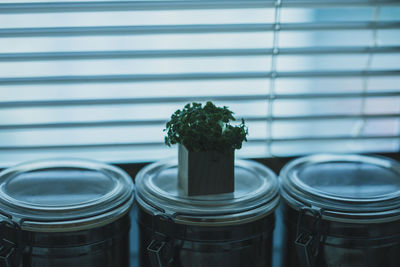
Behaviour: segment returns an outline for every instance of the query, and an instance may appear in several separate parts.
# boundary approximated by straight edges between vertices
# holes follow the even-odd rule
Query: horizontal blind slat
[[[255,32],[272,31],[276,28],[275,24],[255,23],[257,24],[232,24],[176,25],[123,26],[103,26],[81,27],[53,27],[31,28],[0,28],[0,38],[31,37],[87,36],[132,35],[173,34],[224,33],[235,32],[239,33],[244,32]],[[329,22],[307,23],[283,23],[279,25],[279,31],[292,31],[349,30],[393,29],[400,29],[400,22],[394,21],[366,22]]]
[[[71,149],[102,148],[113,147],[111,148],[125,147],[123,148],[130,147],[158,146],[165,145],[163,142],[143,142],[137,143],[134,142],[130,143],[124,143],[90,144],[79,144],[57,145],[36,145],[6,146],[0,146],[0,151],[13,150],[46,150],[67,149]],[[287,138],[275,138],[269,139],[265,138],[255,139],[249,139],[248,142],[251,143],[259,143],[274,142],[278,143],[295,142],[321,141],[325,142],[330,141],[345,141],[354,140],[352,141],[361,140],[396,140],[400,139],[400,135],[375,135],[373,136],[310,136]]]
[[[115,1],[93,2],[59,2],[37,3],[6,3],[0,4],[0,14],[46,13],[67,12],[97,12],[120,11],[157,10],[173,10],[196,9],[222,9],[265,8],[272,8],[276,5],[274,0],[263,0],[233,1],[204,0],[200,1]],[[373,6],[378,5],[382,6],[391,5],[400,5],[399,1],[395,0],[329,0],[325,1],[317,0],[286,0],[282,2],[282,7],[299,8],[332,7],[345,6],[351,7],[356,6]]]
[[[185,96],[173,97],[158,97],[136,98],[118,98],[96,99],[74,99],[52,100],[32,100],[10,101],[0,101],[0,108],[16,108],[39,107],[80,106],[105,105],[138,104],[149,104],[172,103],[202,101],[259,101],[272,99],[279,100],[296,100],[319,99],[331,99],[372,97],[393,97],[400,96],[400,90],[390,91],[385,91],[380,91],[357,92],[349,93],[315,93],[293,94],[277,94],[273,96],[265,94],[242,95],[204,96],[193,96],[189,97]]]
[[[370,136],[362,135],[358,136],[354,135],[347,135],[341,136],[338,135],[334,136],[306,136],[302,137],[284,138],[261,139],[255,140],[251,140],[249,141],[256,142],[275,142],[279,143],[290,142],[306,142],[321,141],[325,142],[334,141],[341,141],[374,140],[378,141],[381,140],[396,140],[400,139],[400,135],[378,135]]]
[[[274,51],[271,49],[219,49],[175,50],[133,50],[129,51],[125,50],[115,51],[90,51],[68,52],[44,52],[22,53],[0,53],[0,62],[19,61],[38,61],[61,60],[109,59],[144,58],[185,57],[214,57],[237,56],[259,56],[272,55]],[[306,55],[329,54],[364,54],[371,53],[375,54],[394,53],[400,52],[400,46],[384,46],[380,47],[314,47],[292,48],[280,48],[274,52],[283,55]]]
[[[400,75],[400,70],[395,69],[393,70],[383,70],[355,71],[351,70],[347,71],[343,70],[332,71],[328,71],[276,72],[239,72],[219,73],[215,72],[209,73],[195,73],[161,74],[147,74],[131,75],[127,74],[115,75],[99,75],[65,76],[26,77],[6,78],[0,78],[0,85],[44,84],[71,83],[96,83],[100,82],[105,83],[134,82],[172,81],[183,80],[207,80],[230,79],[257,79],[270,78],[273,76],[276,78],[307,78],[330,77],[357,77],[362,76],[366,77],[387,76],[396,76]]]
[[[129,126],[133,127],[140,126],[152,126],[164,124],[168,121],[168,118],[164,119],[144,120],[121,120],[99,121],[68,122],[40,123],[16,124],[0,124],[0,130],[19,130],[42,129],[78,128],[99,127],[112,127]],[[351,120],[362,119],[369,120],[392,119],[400,119],[400,114],[394,114],[341,114],[319,115],[307,115],[285,116],[275,116],[271,118],[265,116],[255,117],[244,117],[246,122],[266,122],[267,120],[278,121],[293,121],[306,122],[312,120]]]

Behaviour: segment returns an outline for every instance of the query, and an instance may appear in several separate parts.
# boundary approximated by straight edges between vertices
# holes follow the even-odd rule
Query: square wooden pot
[[[179,144],[178,153],[178,159],[179,163],[178,172],[178,177],[179,185],[188,196],[226,193],[234,192],[234,150],[224,153],[213,151],[196,152],[187,150],[185,146]]]

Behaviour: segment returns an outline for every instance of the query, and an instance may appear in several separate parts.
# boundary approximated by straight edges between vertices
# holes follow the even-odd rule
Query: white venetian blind
[[[400,1],[336,0],[262,0],[244,1],[216,0],[190,1],[136,1],[40,2],[4,1],[0,3],[0,167],[35,158],[74,156],[113,162],[139,162],[156,160],[175,155],[177,148],[167,148],[163,143],[163,128],[171,113],[188,102],[213,100],[216,104],[229,106],[238,118],[245,118],[249,128],[249,140],[237,154],[243,157],[291,156],[320,152],[389,152],[400,151]]]

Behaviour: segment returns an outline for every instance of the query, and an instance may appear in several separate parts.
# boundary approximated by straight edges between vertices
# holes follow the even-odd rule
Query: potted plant
[[[242,148],[242,142],[247,141],[246,137],[248,133],[244,120],[238,125],[234,126],[229,123],[235,120],[233,113],[226,106],[222,107],[217,107],[211,102],[207,102],[203,107],[201,103],[186,104],[182,110],[178,110],[171,115],[171,120],[166,123],[166,129],[167,135],[165,138],[166,145],[179,144],[178,153],[178,176],[179,186],[184,190],[187,195],[198,195],[228,193],[234,191],[234,150]]]

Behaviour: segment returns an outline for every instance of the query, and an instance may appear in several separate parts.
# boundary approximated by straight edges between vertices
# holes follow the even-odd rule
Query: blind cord
[[[364,75],[362,79],[362,84],[361,101],[360,112],[361,118],[355,125],[353,129],[353,135],[359,137],[364,133],[365,127],[367,123],[365,116],[366,115],[367,101],[367,94],[369,86],[369,79],[368,75]],[[373,22],[375,26],[372,30],[372,42],[370,47],[374,48],[378,47],[378,40],[376,24],[379,20],[380,16],[380,7],[375,5],[373,16]],[[368,54],[366,63],[364,71],[367,72],[371,69],[374,53],[372,48]]]
[[[277,74],[276,65],[277,67],[277,57],[279,54],[279,36],[281,15],[281,11],[282,1],[280,0],[275,0],[274,19],[274,26],[272,47],[271,62],[271,73],[269,90],[268,105],[268,111],[267,116],[268,120],[267,127],[267,153],[270,157],[274,157],[272,150],[272,143],[273,135],[272,137],[273,117],[273,106],[275,98],[275,90]]]

